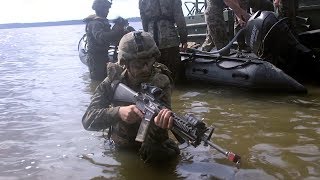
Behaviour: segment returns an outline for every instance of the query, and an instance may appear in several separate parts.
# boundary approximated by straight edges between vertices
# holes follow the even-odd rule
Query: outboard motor
[[[283,55],[287,53],[289,49],[293,48],[297,48],[303,51],[310,51],[299,42],[292,33],[289,28],[286,22],[287,18],[282,18],[284,19],[279,20],[274,12],[268,11],[259,11],[250,17],[247,23],[246,29],[245,40],[247,45],[249,45],[255,54],[260,57],[264,57],[270,53],[274,56]]]
[[[250,17],[250,18],[247,23],[245,35],[245,40],[246,44],[250,46],[252,50],[257,56],[262,57],[264,53],[264,41],[263,41],[268,32],[275,23],[278,22],[278,18],[271,12],[267,11],[259,11]]]
[[[274,12],[268,11],[258,11],[253,15],[249,18],[245,31],[245,40],[246,44],[250,46],[253,52],[259,57],[264,58],[275,65],[279,68],[283,70],[290,75],[297,76],[305,75],[310,73],[310,67],[315,68],[314,72],[318,72],[320,68],[319,67],[319,61],[312,56],[314,56],[312,51],[298,41],[291,31],[286,22],[288,18],[284,18],[279,20]]]

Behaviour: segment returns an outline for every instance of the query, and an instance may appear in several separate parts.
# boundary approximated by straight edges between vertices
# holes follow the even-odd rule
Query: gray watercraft
[[[280,92],[306,93],[307,89],[301,84],[278,68],[269,62],[253,58],[226,57],[215,55],[208,55],[192,53],[181,53],[182,59],[185,64],[185,75],[188,80],[199,81],[210,84],[226,85],[229,86],[246,88],[252,90]]]
[[[214,55],[209,55],[190,53],[185,53],[181,52],[182,61],[184,62],[186,79],[191,81],[196,80],[204,82],[203,83],[224,85],[236,87],[240,87],[255,90],[269,90],[285,92],[303,93],[307,92],[307,89],[297,81],[286,74],[281,70],[268,62],[257,59],[251,58],[225,57]],[[78,45],[78,49],[80,61],[87,66],[85,42],[85,38],[81,38]],[[109,51],[110,58],[111,60],[115,50],[111,47]]]

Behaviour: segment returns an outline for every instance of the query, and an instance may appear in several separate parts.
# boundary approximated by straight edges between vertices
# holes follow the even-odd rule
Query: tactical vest
[[[107,52],[106,49],[107,48],[109,47],[110,43],[101,43],[96,40],[93,35],[91,31],[90,33],[88,26],[92,21],[96,21],[103,25],[103,31],[107,32],[111,31],[111,26],[109,23],[108,19],[101,18],[96,16],[97,17],[90,18],[92,19],[89,18],[85,20],[86,24],[86,25],[85,29],[87,38],[88,50],[89,53],[102,52],[106,53]]]
[[[135,138],[137,134],[140,123],[130,124],[128,124],[122,121],[120,121],[113,125],[109,128],[108,138],[110,138],[115,142],[116,146],[123,148],[129,148],[127,147],[136,148],[140,147],[141,143],[135,141]],[[108,77],[110,83],[117,81],[121,82],[126,83],[125,76],[126,71],[123,67],[118,64],[112,63],[108,63],[107,67]],[[172,83],[172,78],[170,78],[170,73],[171,73],[165,65],[159,63],[155,63],[153,67],[154,67],[154,76],[153,76],[151,81],[154,82],[158,82],[154,80],[158,77],[160,78],[164,74],[168,76],[170,80],[170,83]],[[111,105],[115,107],[120,106],[128,105],[130,104],[120,103],[115,103],[115,102]],[[139,87],[131,87],[134,91],[139,91]],[[155,86],[159,86],[158,84],[154,84]],[[162,82],[164,81],[159,81]]]

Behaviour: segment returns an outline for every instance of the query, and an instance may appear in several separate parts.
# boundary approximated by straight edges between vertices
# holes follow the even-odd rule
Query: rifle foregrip
[[[147,134],[150,123],[150,121],[144,120],[142,120],[140,124],[140,126],[136,137],[135,140],[139,142],[144,142],[146,135]]]

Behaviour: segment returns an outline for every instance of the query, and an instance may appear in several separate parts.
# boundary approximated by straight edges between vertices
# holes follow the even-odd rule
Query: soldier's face
[[[133,78],[142,82],[146,81],[150,78],[152,70],[152,67],[155,62],[155,59],[153,58],[145,58],[147,59],[142,59],[131,61],[129,63],[128,71],[132,78]]]

